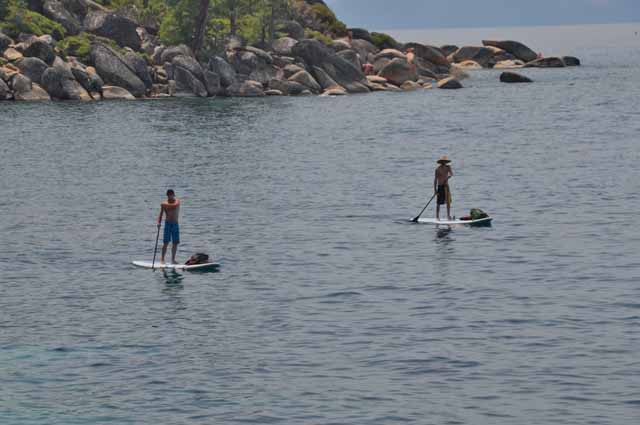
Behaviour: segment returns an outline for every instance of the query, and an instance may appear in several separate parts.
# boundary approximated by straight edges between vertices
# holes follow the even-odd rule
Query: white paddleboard
[[[417,222],[423,224],[444,225],[448,226],[457,225],[477,225],[475,226],[483,225],[487,225],[491,223],[493,217],[487,217],[482,219],[474,220],[458,220],[460,219],[452,220],[448,220],[444,219],[438,220],[434,218],[420,218]]]
[[[152,265],[152,261],[134,261],[131,263],[135,266],[150,269],[165,269],[180,270],[191,271],[219,267],[219,263],[209,263],[193,265],[177,264],[168,264],[164,263],[156,262]]]

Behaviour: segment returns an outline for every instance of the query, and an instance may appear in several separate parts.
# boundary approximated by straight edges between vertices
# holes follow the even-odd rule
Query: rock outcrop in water
[[[16,25],[0,25],[14,32],[0,33],[0,100],[92,100],[92,94],[103,92],[105,99],[159,98],[178,95],[202,97],[221,96],[255,97],[270,96],[293,96],[313,94],[330,96],[377,91],[411,91],[430,88],[459,89],[463,87],[460,80],[469,77],[469,72],[482,69],[561,68],[581,65],[576,57],[543,57],[522,43],[511,40],[483,40],[481,46],[433,46],[414,42],[402,44],[387,35],[360,28],[342,28],[322,1],[297,0],[295,13],[277,24],[278,34],[271,43],[265,41],[249,46],[238,36],[228,36],[217,51],[195,51],[183,44],[164,46],[158,36],[158,22],[131,9],[111,10],[91,0],[32,0],[28,2],[36,19],[43,19],[52,30],[51,34],[16,32]],[[504,82],[529,82],[528,77],[505,72],[500,78]]]

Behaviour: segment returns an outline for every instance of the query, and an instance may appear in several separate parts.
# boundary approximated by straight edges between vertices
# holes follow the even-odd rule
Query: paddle
[[[424,212],[436,196],[437,194],[437,190],[434,194],[422,210],[419,215],[412,219],[412,222],[417,223],[419,219]],[[450,175],[445,181],[445,185],[451,177]]]
[[[159,235],[161,226],[159,223],[157,226],[157,233],[154,250],[154,254],[152,262],[152,269],[154,269],[155,262],[157,251],[158,243],[159,239]]]

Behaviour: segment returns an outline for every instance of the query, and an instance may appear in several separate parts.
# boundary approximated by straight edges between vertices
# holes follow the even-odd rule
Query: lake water
[[[635,222],[640,206],[640,42],[631,25],[599,27],[525,29],[535,50],[573,54],[583,59],[583,68],[521,71],[536,81],[530,85],[502,85],[496,71],[473,72],[462,90],[372,94],[337,98],[179,99],[160,101],[86,103],[0,103],[0,172],[2,207],[0,265],[0,424],[405,424],[636,424],[640,418],[640,255],[640,232]],[[153,257],[158,206],[169,186],[182,198],[180,259],[203,249],[222,263],[218,273],[176,273],[135,269],[129,262]],[[445,230],[409,223],[431,196],[435,160],[444,153],[452,157],[454,214],[460,217],[476,206],[494,215],[493,227]],[[453,42],[492,37],[515,38],[522,33],[496,30],[459,32]],[[430,31],[420,38],[424,42],[437,38]]]

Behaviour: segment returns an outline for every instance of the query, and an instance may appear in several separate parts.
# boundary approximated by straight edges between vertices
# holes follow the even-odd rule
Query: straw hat
[[[437,162],[439,164],[447,164],[451,162],[449,159],[447,155],[443,155]]]

